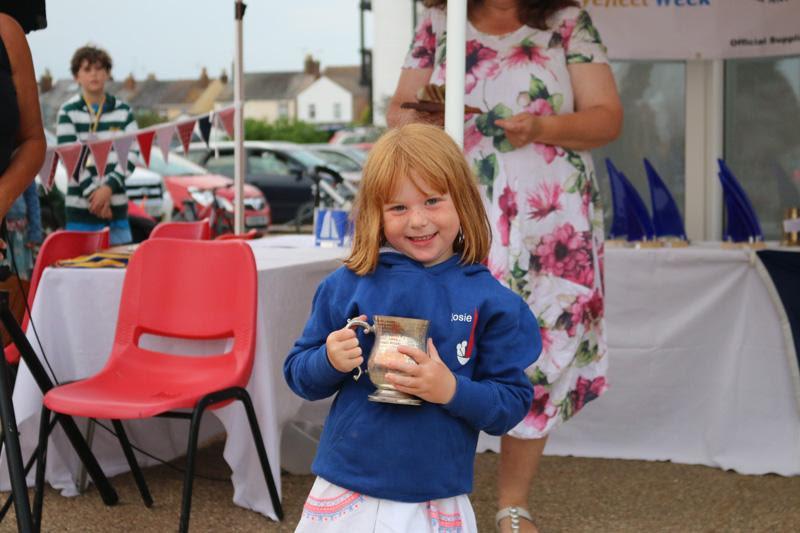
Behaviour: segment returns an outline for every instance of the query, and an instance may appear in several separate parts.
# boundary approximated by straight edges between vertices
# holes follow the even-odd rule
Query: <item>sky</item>
[[[55,79],[71,78],[69,67],[71,55],[78,47],[91,43],[107,50],[112,57],[114,78],[120,80],[132,72],[137,80],[153,72],[158,79],[197,78],[204,66],[211,77],[218,77],[224,68],[230,76],[235,44],[234,0],[46,0],[48,28],[27,34],[37,76],[49,69]],[[358,50],[360,45],[358,0],[245,0],[247,7],[243,27],[243,51],[245,71],[302,71],[304,58],[308,53],[320,60],[323,68],[334,65],[355,65],[360,63]],[[371,40],[370,27],[366,25],[367,47]]]

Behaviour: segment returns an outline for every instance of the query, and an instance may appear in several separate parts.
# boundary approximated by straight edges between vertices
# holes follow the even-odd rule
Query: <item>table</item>
[[[280,492],[280,430],[301,408],[303,400],[292,393],[283,379],[282,361],[305,324],[316,287],[323,277],[339,266],[344,253],[342,249],[321,249],[307,246],[307,239],[287,236],[251,241],[258,270],[258,309],[255,364],[248,387],[260,425],[273,474]],[[29,327],[28,336],[41,359],[41,350],[35,338],[37,334],[57,378],[62,382],[92,375],[102,367],[111,349],[125,270],[118,269],[69,269],[49,268],[44,271],[32,312],[36,333]],[[243,408],[236,402],[204,418],[201,440],[225,429],[228,436],[223,454],[232,470],[235,503],[276,519],[261,472]],[[185,453],[188,423],[178,420],[154,419],[126,422],[126,430],[134,444],[163,459],[171,459]],[[42,396],[23,364],[19,371],[13,397],[24,457],[29,456],[36,444]],[[77,494],[78,460],[58,428],[53,434],[47,460],[47,481],[65,495]],[[98,427],[92,449],[107,475],[112,476],[128,470],[116,439]],[[177,344],[161,339],[144,339],[149,346],[186,352],[188,343]],[[212,353],[214,344],[191,345],[192,353]],[[7,471],[3,467],[0,488],[8,489]],[[136,455],[142,465],[154,464],[152,460]],[[32,474],[27,481],[33,484]]]
[[[545,454],[631,459],[661,460],[731,469],[743,474],[800,475],[800,412],[798,408],[797,363],[790,341],[783,334],[780,306],[772,299],[756,254],[749,250],[723,250],[718,245],[671,249],[606,249],[606,308],[610,390],[550,436]],[[482,439],[482,449],[498,449],[494,439]]]
[[[797,390],[797,365],[781,327],[780,307],[773,301],[754,252],[742,250],[723,250],[716,246],[694,246],[684,249],[606,249],[607,319],[611,389],[551,436],[546,454],[670,461],[732,469],[745,474],[800,474],[800,421]],[[330,400],[306,403],[294,395],[283,382],[282,361],[303,326],[317,282],[337,266],[342,250],[309,248],[308,237],[289,236],[252,242],[259,270],[259,309],[256,361],[249,386],[279,491],[279,464],[306,471],[311,451],[300,430],[312,431],[323,419]],[[34,322],[57,373],[65,380],[89,374],[100,367],[111,345],[123,271],[46,270],[33,311]],[[217,413],[229,436],[223,455],[233,471],[234,502],[274,518],[241,407],[230,406]],[[130,424],[130,437],[157,455],[170,458],[184,453],[186,428],[158,420]],[[14,397],[24,450],[34,446],[41,395],[21,368]],[[67,445],[59,443],[56,434],[48,458],[48,481],[66,493],[74,493],[77,462]],[[115,439],[96,439],[93,449],[108,475],[128,470]],[[80,295],[97,295],[81,312],[63,314]],[[280,450],[281,430],[292,421],[294,442]],[[480,449],[496,449],[496,440],[483,436]],[[209,426],[207,435],[222,428]]]

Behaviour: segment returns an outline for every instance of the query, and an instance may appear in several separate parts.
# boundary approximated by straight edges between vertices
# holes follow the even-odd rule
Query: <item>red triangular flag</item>
[[[189,121],[176,124],[178,136],[182,144],[184,150],[184,154],[187,155],[188,153],[189,146],[194,129],[196,121],[194,119]]]
[[[176,129],[174,124],[170,123],[156,128],[156,141],[162,153],[165,162],[169,161],[168,160],[169,149],[172,142],[173,135]]]
[[[108,156],[112,146],[112,142],[111,138],[106,140],[100,140],[88,141],[87,144],[94,160],[95,166],[100,177],[105,176],[106,167],[107,165]]]
[[[135,137],[134,135],[127,135],[113,139],[113,146],[117,156],[117,170],[124,175],[127,175],[128,168],[127,168],[129,152]]]
[[[234,115],[235,109],[232,107],[215,112],[215,116],[221,125],[232,139],[234,136]]]
[[[38,173],[41,185],[43,186],[48,193],[52,186],[53,181],[58,160],[58,156],[54,148],[48,147],[46,150],[44,161]]]
[[[151,149],[155,133],[155,131],[144,131],[136,135],[137,142],[139,146],[139,149],[145,164],[148,168],[150,165],[150,157]]]
[[[67,174],[68,179],[73,179],[78,163],[82,153],[83,146],[79,143],[74,143],[57,147],[56,151],[64,164]]]

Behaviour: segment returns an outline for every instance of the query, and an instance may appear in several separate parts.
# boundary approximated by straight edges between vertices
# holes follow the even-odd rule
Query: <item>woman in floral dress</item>
[[[622,112],[615,84],[601,40],[588,15],[572,0],[470,0],[466,36],[465,104],[479,108],[484,112],[465,116],[464,151],[482,187],[494,235],[488,265],[495,276],[525,298],[539,320],[543,342],[543,356],[528,370],[536,395],[527,418],[502,439],[498,491],[498,524],[505,531],[536,531],[526,509],[532,484],[548,433],[606,390],[606,348],[603,318],[603,218],[590,150],[612,141],[620,132]],[[445,84],[446,28],[445,0],[426,0],[427,9],[422,15],[387,116],[391,126],[417,120],[440,123],[443,116],[400,109],[401,102],[415,101],[417,92],[424,84]]]

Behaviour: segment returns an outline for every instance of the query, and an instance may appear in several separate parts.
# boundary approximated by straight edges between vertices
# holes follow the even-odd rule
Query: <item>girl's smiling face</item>
[[[428,267],[438,264],[450,258],[454,253],[454,243],[460,229],[459,217],[449,193],[439,193],[430,189],[424,181],[413,176],[403,177],[397,183],[388,201],[384,204],[382,214],[383,230],[387,243],[400,252]]]

